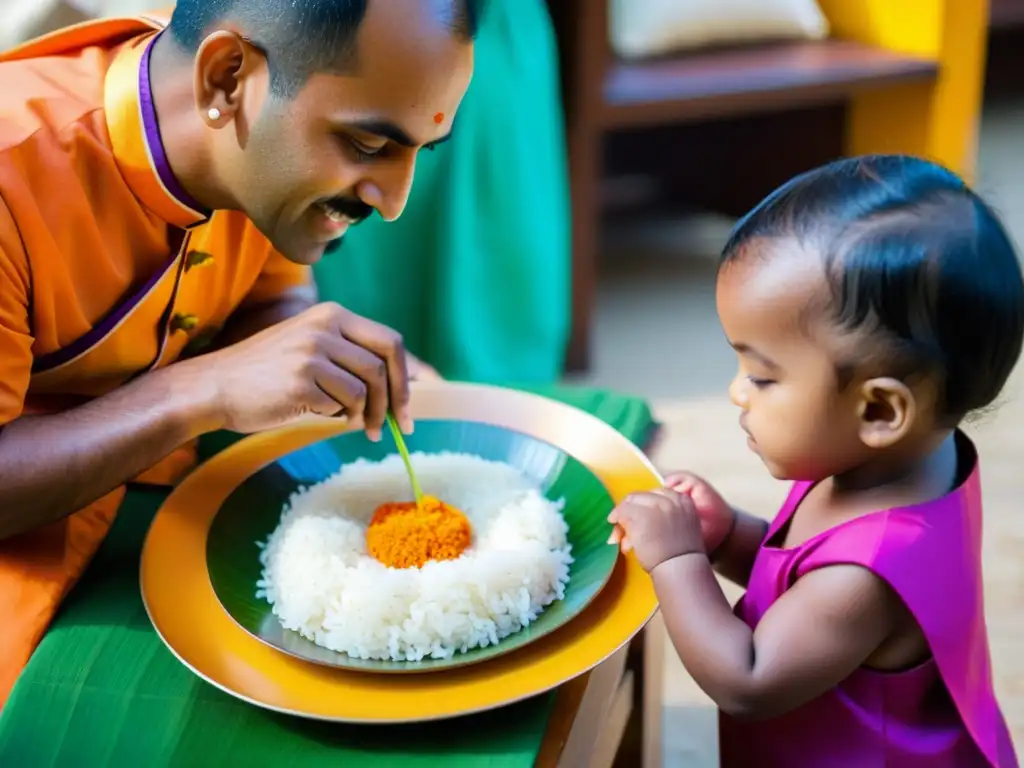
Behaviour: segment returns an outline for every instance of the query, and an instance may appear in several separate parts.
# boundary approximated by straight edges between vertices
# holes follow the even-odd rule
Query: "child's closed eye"
[[[775,383],[774,380],[755,377],[753,376],[747,376],[748,381],[756,387],[759,388],[764,388],[770,385]]]

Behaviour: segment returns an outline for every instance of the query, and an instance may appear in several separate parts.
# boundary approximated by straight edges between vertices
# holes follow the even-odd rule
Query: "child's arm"
[[[735,519],[730,533],[713,554],[713,563],[715,571],[736,584],[745,588],[748,583],[754,560],[768,530],[769,522],[738,510],[732,510]]]
[[[781,715],[825,693],[860,667],[895,629],[899,606],[898,599],[881,579],[860,566],[832,566],[806,574],[773,605],[753,632],[743,620],[735,616],[705,556],[691,553],[665,561],[653,569],[652,576],[670,638],[687,671],[722,710],[736,717],[765,718]]]
[[[692,677],[723,711],[738,717],[760,718],[778,716],[827,692],[864,663],[896,628],[902,615],[899,599],[880,578],[860,566],[838,565],[815,570],[799,579],[760,620],[755,632],[735,614],[720,587],[706,553],[704,531],[692,498],[668,489],[630,496],[613,511],[608,519],[622,528],[622,551],[634,551],[639,562],[651,574],[671,641]]]

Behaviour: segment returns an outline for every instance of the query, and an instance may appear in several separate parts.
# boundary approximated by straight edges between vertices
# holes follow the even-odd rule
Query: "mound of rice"
[[[356,461],[316,486],[302,489],[291,497],[274,532],[261,547],[262,578],[257,585],[257,596],[268,601],[283,626],[322,646],[361,659],[412,661],[453,657],[454,653],[495,644],[534,621],[544,608],[564,596],[572,560],[562,509],[565,501],[551,502],[513,466],[464,454],[413,454],[412,461],[424,492],[460,509],[473,525],[472,545],[454,560],[428,562],[421,568],[389,569],[366,552],[365,531],[376,508],[384,502],[413,500],[401,458],[395,454],[381,462]]]

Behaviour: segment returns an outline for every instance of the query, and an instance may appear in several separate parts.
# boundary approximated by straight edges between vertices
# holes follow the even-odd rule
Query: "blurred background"
[[[1017,170],[1024,162],[1012,139],[1024,102],[1015,51],[1024,39],[1024,0],[579,0],[491,0],[481,31],[476,72],[452,142],[420,158],[410,206],[396,225],[373,219],[352,232],[341,249],[317,267],[320,293],[402,330],[411,348],[451,378],[507,383],[568,381],[605,386],[645,397],[668,398],[721,391],[732,369],[731,354],[718,337],[711,292],[715,257],[733,221],[777,185],[801,171],[844,154],[897,151],[929,156],[964,175],[1000,208],[1017,234],[1024,222]],[[168,9],[170,0],[5,0],[0,15],[0,47],[80,20]],[[408,285],[407,302],[391,302],[397,282]]]
[[[737,505],[770,516],[785,492],[743,448],[734,410],[724,394],[735,363],[718,327],[713,298],[716,255],[734,219],[780,183],[802,170],[846,154],[903,151],[935,159],[966,177],[1002,214],[1019,244],[1024,234],[1024,0],[613,0],[492,0],[479,39],[477,71],[452,141],[420,161],[410,206],[398,223],[369,222],[350,233],[345,246],[316,267],[320,293],[401,329],[411,348],[449,377],[499,383],[569,382],[604,387],[650,399],[665,430],[654,457],[661,466],[697,470],[718,485]],[[997,687],[1019,749],[1024,742],[1024,527],[1019,466],[1024,444],[1018,374],[997,413],[970,427],[981,448],[986,499],[986,600]],[[646,714],[661,723],[650,765],[717,765],[714,711],[667,648],[659,708]],[[146,12],[169,4],[147,0],[2,0],[0,47],[93,16]],[[397,279],[412,301],[392,302]]]

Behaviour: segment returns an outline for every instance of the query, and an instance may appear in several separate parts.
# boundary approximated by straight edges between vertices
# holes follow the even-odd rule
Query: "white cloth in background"
[[[762,41],[772,39],[822,39],[828,35],[829,25],[816,0],[595,0],[609,3],[609,41],[614,52],[622,58],[640,58],[680,52],[702,46]]]

